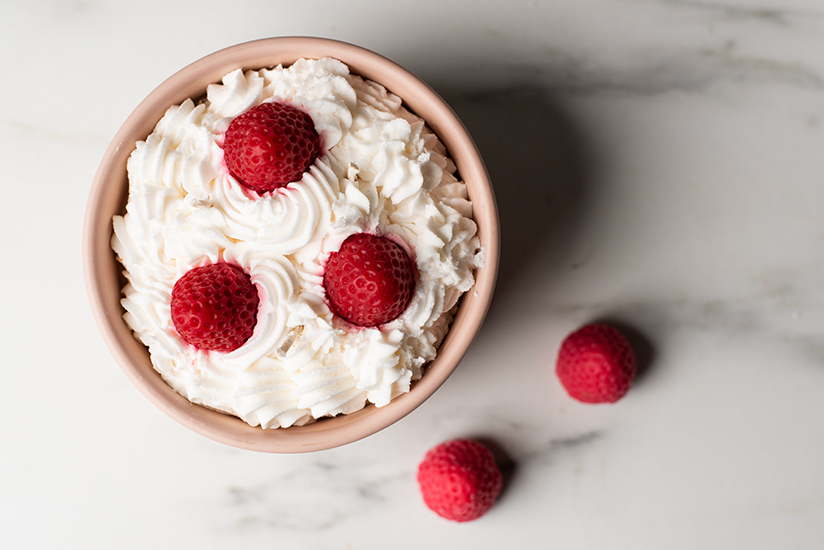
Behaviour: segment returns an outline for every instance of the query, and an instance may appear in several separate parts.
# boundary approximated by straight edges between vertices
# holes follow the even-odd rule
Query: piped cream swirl
[[[250,424],[270,428],[301,425],[321,417],[354,412],[370,402],[380,407],[411,388],[446,334],[457,299],[473,285],[473,272],[483,260],[466,190],[444,148],[419,118],[404,109],[399,98],[376,84],[350,74],[346,66],[335,59],[300,60],[290,66],[256,71],[234,71],[207,89],[207,98],[200,105],[188,100],[170,109],[146,140],[138,143],[128,162],[130,192],[125,216],[115,216],[112,246],[125,268],[124,319],[149,349],[154,367],[176,391],[195,403],[238,416]],[[364,231],[387,235],[406,247],[420,274],[410,307],[397,319],[379,328],[355,329],[333,315],[325,302],[322,282],[324,262],[348,235]],[[223,162],[222,137],[233,117],[265,101],[282,101],[303,109],[313,118],[324,151],[300,180],[263,197],[237,184]],[[175,281],[192,267],[218,261],[234,262],[249,273],[262,302],[254,334],[242,347],[230,353],[204,352],[182,342],[170,321],[170,294]]]

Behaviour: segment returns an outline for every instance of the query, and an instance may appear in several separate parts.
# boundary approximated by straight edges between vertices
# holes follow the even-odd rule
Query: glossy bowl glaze
[[[499,225],[494,195],[484,163],[472,139],[454,112],[431,88],[403,68],[378,54],[350,44],[324,39],[304,37],[281,37],[244,43],[215,52],[180,70],[160,85],[134,110],[113,139],[96,173],[86,208],[83,236],[83,261],[86,287],[95,320],[110,351],[131,382],[152,402],[175,420],[199,434],[235,447],[264,452],[293,453],[327,449],[353,442],[389,426],[415,409],[438,389],[458,365],[480,329],[492,297],[499,259]],[[406,107],[424,119],[445,145],[467,187],[484,252],[485,264],[476,272],[476,285],[463,296],[456,316],[435,360],[426,367],[422,379],[414,383],[410,391],[380,408],[370,405],[356,413],[323,419],[306,426],[272,429],[253,427],[239,419],[191,403],[168,386],[153,368],[146,347],[135,338],[123,319],[124,310],[121,305],[122,269],[110,246],[113,216],[124,214],[128,190],[126,163],[137,141],[145,139],[169,107],[205,94],[205,88],[236,68],[257,69],[282,64],[286,66],[301,58],[317,58],[333,57],[348,65],[351,72],[375,81],[402,98]]]

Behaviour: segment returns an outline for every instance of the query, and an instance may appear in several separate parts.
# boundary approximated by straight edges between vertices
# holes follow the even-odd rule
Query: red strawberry
[[[439,515],[447,519],[459,522],[471,521],[482,516],[492,507],[500,492],[502,485],[502,475],[490,450],[482,444],[473,440],[454,440],[436,446],[426,454],[418,469],[417,478],[425,504]]]
[[[326,265],[324,275],[324,286],[330,307],[334,313],[353,324],[364,327],[375,327],[393,320],[401,315],[409,304],[414,291],[417,272],[410,258],[400,246],[388,238],[365,233],[359,233],[348,236],[337,252],[331,254]]]
[[[222,262],[194,268],[185,273],[175,284],[172,291],[171,304],[172,321],[178,333],[184,341],[200,349],[227,352],[237,349],[250,338],[256,325],[259,302],[258,292],[249,275],[239,267]]]
[[[302,175],[316,159],[320,152],[320,139],[314,128],[314,122],[308,114],[292,106],[280,103],[268,102],[252,108],[233,119],[225,135],[223,147],[227,166],[230,172],[242,185],[261,194],[269,192],[301,179]]]
[[[599,324],[590,324],[572,333],[563,342],[558,355],[556,366],[556,372],[562,384],[571,397],[584,403],[594,403],[615,402],[626,394],[636,373],[636,360],[632,348],[624,336],[616,329],[610,326]]]

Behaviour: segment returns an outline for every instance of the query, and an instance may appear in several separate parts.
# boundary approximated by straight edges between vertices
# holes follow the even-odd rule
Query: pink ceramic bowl
[[[171,417],[194,431],[219,442],[250,450],[285,453],[315,451],[347,444],[372,434],[394,423],[412,411],[436,391],[458,365],[480,329],[492,297],[499,259],[499,225],[493,192],[485,166],[473,141],[453,111],[434,91],[413,75],[382,56],[353,45],[324,39],[301,37],[283,37],[249,42],[215,52],[182,69],[157,87],[132,113],[112,141],[95,176],[86,208],[83,238],[83,261],[87,291],[96,322],[111,352],[132,383],[150,400]],[[136,142],[145,139],[168,108],[188,98],[198,98],[204,94],[207,86],[237,68],[252,69],[290,64],[302,57],[310,58],[333,57],[346,63],[352,72],[379,83],[402,98],[407,108],[421,116],[444,143],[467,186],[485,255],[485,266],[476,273],[476,285],[464,295],[449,334],[439,349],[438,355],[408,393],[380,408],[370,405],[355,414],[322,419],[308,426],[266,430],[250,426],[241,420],[191,403],[171,389],[152,367],[147,349],[136,339],[122,317],[124,311],[121,305],[122,269],[110,247],[113,215],[124,213],[127,194],[126,162]]]

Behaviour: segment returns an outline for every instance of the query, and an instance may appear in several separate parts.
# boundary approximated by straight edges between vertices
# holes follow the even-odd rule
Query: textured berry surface
[[[500,492],[502,485],[502,475],[491,452],[482,444],[473,440],[454,440],[436,446],[426,454],[418,469],[417,478],[425,504],[440,516],[453,521],[462,522],[474,520],[482,516],[492,507]]]
[[[301,179],[303,174],[319,155],[321,147],[319,137],[315,130],[313,121],[307,113],[288,105],[275,102],[267,102],[252,108],[233,119],[225,135],[223,147],[227,166],[231,174],[243,185],[261,194],[269,192]]]
[[[172,321],[178,333],[184,341],[202,350],[227,352],[237,349],[250,338],[256,325],[259,302],[258,291],[248,275],[239,267],[225,263],[216,263],[191,269],[176,282],[172,290],[171,307]]]
[[[375,327],[395,319],[403,313],[410,301],[414,291],[417,272],[410,258],[400,246],[388,238],[365,233],[358,233],[348,237],[337,252],[331,254],[324,271],[324,286],[330,307],[334,313],[351,323],[363,327]]]
[[[583,327],[569,335],[562,344],[557,358],[556,371],[561,382],[570,396],[579,401],[587,403],[613,403],[626,394],[636,373],[636,360],[632,348],[624,336],[615,327],[599,324],[592,324]]]

